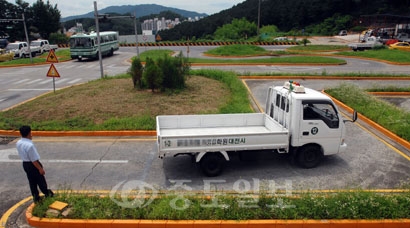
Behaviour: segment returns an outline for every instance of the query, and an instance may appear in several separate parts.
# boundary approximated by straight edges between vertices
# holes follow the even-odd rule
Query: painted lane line
[[[49,91],[54,89],[51,88],[49,89],[8,89],[8,91]]]
[[[66,78],[62,79],[59,79],[55,81],[55,84],[59,84],[63,82],[69,80]]]
[[[19,80],[19,81],[12,83],[14,84],[18,84],[23,83],[30,80],[31,79],[22,79],[24,80]]]
[[[124,164],[128,163],[128,160],[78,160],[58,159],[51,159],[47,160],[40,160],[44,163],[91,163],[96,164],[94,163],[105,164]],[[13,159],[9,157],[11,156],[15,157],[19,155],[16,148],[12,148],[8,149],[0,150],[0,163],[19,163],[23,162],[19,159]]]
[[[82,80],[82,78],[77,78],[79,79],[75,79],[67,83],[72,84],[73,84],[77,82]]]
[[[42,79],[37,79],[26,83],[27,85],[36,83],[37,82],[44,80]]]

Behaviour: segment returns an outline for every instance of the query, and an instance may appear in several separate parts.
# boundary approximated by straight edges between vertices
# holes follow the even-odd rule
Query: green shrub
[[[133,59],[132,57],[132,61],[130,69],[128,71],[129,74],[131,75],[134,87],[135,88],[143,88],[142,77],[144,68],[143,67],[140,58],[138,58],[134,57]]]
[[[162,72],[163,80],[161,85],[162,89],[181,89],[185,88],[185,81],[189,71],[190,66],[186,58],[183,57],[182,52],[180,52],[179,55],[173,58],[168,56],[169,55],[164,55],[164,57],[157,60],[157,63]]]
[[[161,88],[161,86],[163,79],[163,75],[161,70],[159,66],[155,63],[153,59],[149,58],[147,58],[146,61],[146,65],[145,70],[143,73],[143,78],[146,84],[152,91],[153,92],[157,89]]]

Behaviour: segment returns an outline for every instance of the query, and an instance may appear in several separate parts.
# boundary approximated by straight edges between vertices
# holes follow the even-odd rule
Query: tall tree
[[[32,25],[35,27],[42,38],[47,39],[51,33],[57,32],[60,28],[60,24],[61,14],[57,7],[56,3],[53,7],[50,3],[49,0],[45,3],[41,0],[37,0],[37,2],[33,3],[33,6],[31,8],[33,23]]]
[[[19,22],[8,21],[10,22],[4,22],[0,23],[0,35],[1,37],[5,37],[9,39],[9,41],[13,41],[17,39],[21,39],[25,37],[24,36],[23,24]],[[19,11],[16,5],[10,3],[5,0],[0,0],[0,18],[3,19],[21,19],[22,17],[22,11]]]

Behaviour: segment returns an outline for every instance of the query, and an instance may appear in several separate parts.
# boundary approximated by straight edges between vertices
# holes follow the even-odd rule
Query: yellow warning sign
[[[55,54],[54,50],[51,49],[49,52],[48,56],[46,60],[46,62],[53,63],[57,63],[58,61],[58,59],[56,55]]]
[[[60,77],[60,76],[57,70],[53,64],[52,63],[47,73],[47,77]]]
[[[162,39],[160,35],[158,34],[157,33],[156,40],[157,41],[161,41]]]

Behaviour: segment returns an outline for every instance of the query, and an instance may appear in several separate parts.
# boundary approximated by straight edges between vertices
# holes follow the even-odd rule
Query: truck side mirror
[[[356,121],[357,119],[357,111],[355,110],[354,109],[352,119],[350,120],[344,120],[344,123],[348,122],[352,122],[352,123]]]

